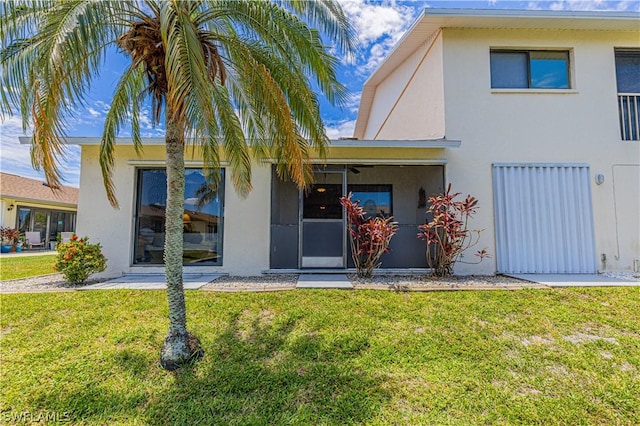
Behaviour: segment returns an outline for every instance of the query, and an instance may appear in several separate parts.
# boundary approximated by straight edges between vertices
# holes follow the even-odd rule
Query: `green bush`
[[[58,252],[54,269],[62,273],[68,282],[74,284],[83,284],[91,274],[104,271],[106,268],[106,259],[101,252],[101,244],[88,244],[88,237],[79,238],[74,234],[69,242],[65,243],[61,243],[57,245],[57,252]]]

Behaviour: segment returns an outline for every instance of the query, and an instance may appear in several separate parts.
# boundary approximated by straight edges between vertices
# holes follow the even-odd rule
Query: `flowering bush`
[[[58,244],[56,249],[58,253],[54,269],[62,273],[68,282],[74,284],[83,284],[91,274],[104,271],[106,268],[106,259],[101,252],[101,244],[88,244],[88,237],[79,238],[74,234],[69,242]]]
[[[373,270],[381,265],[378,260],[385,252],[390,251],[388,247],[391,239],[395,234],[398,226],[397,222],[393,222],[393,217],[384,218],[380,217],[365,219],[365,214],[363,208],[359,205],[359,201],[351,202],[352,193],[345,197],[341,197],[340,202],[346,210],[349,226],[349,234],[353,260],[358,272],[358,276],[363,277],[371,277]]]
[[[427,211],[433,215],[432,221],[420,226],[418,237],[427,240],[427,261],[436,276],[451,276],[453,265],[458,261],[464,251],[477,244],[482,230],[467,230],[467,222],[477,211],[478,200],[470,195],[463,201],[454,201],[460,193],[451,194],[451,184],[449,184],[446,192],[442,195],[433,196],[428,199],[430,206]],[[490,257],[485,247],[474,255],[479,258],[478,263],[485,257]]]
[[[18,242],[20,235],[20,231],[16,229],[5,227],[0,227],[0,238],[2,242],[2,245],[9,245],[13,246]]]

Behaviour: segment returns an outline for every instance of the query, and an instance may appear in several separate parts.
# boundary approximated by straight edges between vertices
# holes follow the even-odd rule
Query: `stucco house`
[[[15,228],[24,233],[32,231],[40,233],[40,241],[45,243],[45,247],[49,247],[49,242],[55,242],[59,232],[75,232],[79,188],[64,186],[54,192],[43,181],[0,172],[0,222],[3,227]]]
[[[629,13],[426,9],[364,86],[353,139],[332,141],[326,159],[317,158],[316,182],[307,193],[300,192],[291,183],[278,180],[269,161],[254,164],[253,191],[245,200],[236,195],[224,170],[224,184],[216,198],[203,208],[196,208],[196,191],[203,181],[199,151],[187,150],[184,257],[188,270],[252,276],[268,270],[283,271],[320,268],[343,269],[351,266],[345,219],[337,198],[351,190],[371,214],[393,215],[401,226],[383,260],[383,269],[427,268],[424,242],[416,238],[417,226],[425,221],[425,197],[442,191],[451,182],[455,190],[478,197],[481,207],[471,226],[485,229],[479,244],[494,256],[478,264],[457,264],[456,274],[531,273],[587,273],[640,267],[640,124],[640,17]],[[67,143],[82,145],[82,160],[78,232],[102,243],[109,263],[107,274],[162,271],[163,220],[166,189],[162,140],[145,140],[144,158],[137,157],[129,139],[118,140],[115,181],[121,209],[110,208],[101,185],[97,138],[70,138]]]

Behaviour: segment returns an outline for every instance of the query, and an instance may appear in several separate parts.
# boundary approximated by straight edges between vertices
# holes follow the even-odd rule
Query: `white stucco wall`
[[[447,180],[454,185],[455,190],[473,194],[480,200],[480,212],[472,226],[486,229],[480,244],[495,253],[491,164],[495,162],[555,162],[586,163],[590,165],[597,259],[600,270],[604,267],[600,261],[601,253],[607,256],[607,269],[630,269],[635,258],[640,258],[638,200],[640,181],[637,166],[640,162],[640,142],[621,141],[618,117],[614,47],[640,47],[639,32],[510,30],[445,29],[443,34],[444,44],[444,84],[447,138],[462,140],[461,149],[448,150]],[[571,90],[545,92],[528,90],[500,91],[490,89],[489,49],[497,47],[528,49],[532,48],[567,49],[571,51],[573,85]],[[491,273],[495,271],[495,260],[488,260],[478,266],[459,266],[456,273]],[[606,176],[603,185],[595,185],[594,178],[599,172]],[[633,165],[622,170],[615,169],[621,165]],[[614,205],[621,211],[615,214]]]
[[[108,262],[107,270],[100,276],[116,277],[131,272],[163,272],[164,268],[159,266],[132,266],[135,205],[136,169],[142,167],[157,167],[164,160],[164,147],[150,146],[144,148],[144,164],[135,154],[131,146],[122,146],[117,148],[114,181],[120,208],[115,209],[107,202],[98,161],[98,146],[82,146],[81,178],[78,211],[77,234],[90,237],[91,242],[100,242]],[[253,164],[253,192],[245,199],[240,198],[233,189],[230,172],[225,174],[224,224],[223,237],[223,266],[185,266],[185,272],[222,272],[234,275],[256,275],[269,268],[269,220],[271,175],[269,166]],[[188,154],[185,161],[192,160]]]
[[[444,115],[443,73],[442,58],[442,36],[437,36],[432,40],[428,40],[417,49],[391,74],[376,87],[376,93],[372,105],[365,132],[364,139],[377,139],[381,140],[390,139],[438,139],[444,137],[445,124]],[[412,117],[411,125],[407,126],[407,117]]]

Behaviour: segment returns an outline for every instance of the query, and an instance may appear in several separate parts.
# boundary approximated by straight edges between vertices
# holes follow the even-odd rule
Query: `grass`
[[[0,422],[9,423],[23,412],[33,416],[57,416],[77,424],[314,424],[318,425],[369,424],[640,424],[640,316],[640,288],[409,293],[361,291],[306,291],[223,294],[187,291],[189,328],[201,338],[206,354],[200,362],[177,373],[167,373],[158,366],[159,348],[167,328],[164,291],[111,291],[1,295]]]
[[[8,257],[4,256],[0,257],[0,280],[8,280],[31,277],[42,275],[51,274],[55,272],[52,268],[55,262],[55,253],[37,256],[14,256]]]

